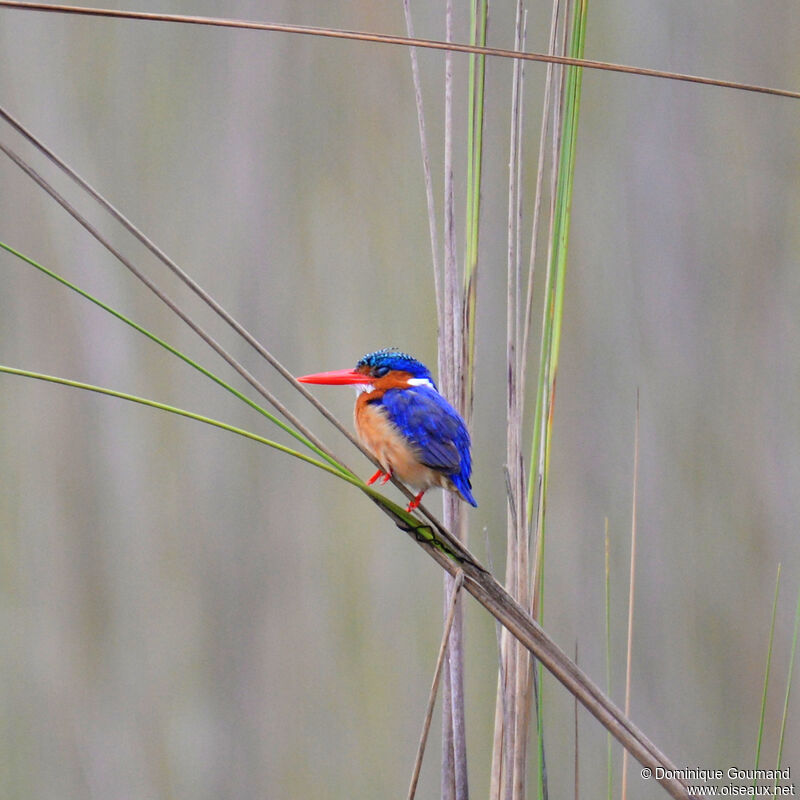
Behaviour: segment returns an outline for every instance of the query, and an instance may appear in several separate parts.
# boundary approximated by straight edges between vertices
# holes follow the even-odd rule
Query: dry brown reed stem
[[[521,86],[521,61],[515,61],[513,65],[509,153],[507,253],[507,323],[506,366],[507,381],[506,392],[507,405],[506,412],[506,468],[508,504],[507,513],[506,586],[512,595],[524,605],[524,601],[520,595],[520,547],[518,506],[519,498],[519,443],[517,421],[517,345],[516,318],[517,294],[516,290],[518,197],[522,193],[518,183],[519,129]],[[516,696],[519,650],[518,643],[506,634],[502,638],[502,656],[504,668],[500,676],[503,682],[500,688],[503,696],[502,738],[496,740],[503,746],[499,753],[502,779],[502,797],[510,799],[513,793],[514,768],[517,744],[519,704]],[[520,0],[516,7],[515,49],[522,50],[522,5]]]
[[[517,598],[524,608],[528,606],[530,595],[530,581],[528,528],[525,510],[526,486],[522,449],[523,395],[521,357],[523,348],[521,304],[522,222],[524,83],[524,61],[517,61],[518,74],[516,121],[516,205],[513,228],[515,257],[514,262],[514,348],[516,356],[514,398],[511,423],[514,439],[513,452],[516,490],[515,537],[517,548]],[[512,800],[525,800],[530,719],[530,703],[528,699],[528,687],[531,665],[529,654],[521,644],[516,642],[515,706],[516,712],[514,742]],[[526,50],[527,11],[523,11],[521,0],[518,6],[518,49]]]
[[[507,456],[513,489],[513,508],[508,520],[509,528],[508,537],[512,552],[512,575],[506,585],[513,586],[513,594],[523,607],[527,607],[529,591],[528,576],[528,540],[524,508],[525,488],[522,464],[522,420],[520,374],[520,292],[522,177],[523,61],[518,60],[514,63],[510,125],[511,133],[509,168],[508,289],[508,361],[509,387]],[[519,642],[512,640],[508,651],[510,658],[506,668],[511,680],[508,690],[512,700],[508,723],[510,729],[509,746],[503,757],[505,799],[516,800],[524,796],[525,775],[527,762],[527,729],[529,718],[525,704],[525,681],[529,667],[528,653]],[[525,50],[525,15],[521,0],[517,3],[515,29],[515,50]]]
[[[548,421],[548,414],[543,412],[539,440],[541,444],[538,456],[537,471],[536,502],[534,506],[534,516],[531,522],[535,519],[534,536],[534,561],[532,583],[532,602],[531,607],[534,618],[538,618],[543,552],[543,526],[545,511],[545,500],[543,492],[543,479],[545,467],[546,451],[545,446]],[[562,103],[565,93],[566,71],[561,65],[556,71],[556,77],[559,81],[558,100],[554,105],[551,165],[550,208],[545,284],[550,285],[553,260],[555,212],[558,170],[561,154],[563,126],[562,113]],[[561,8],[563,21],[560,45],[560,53],[566,52],[569,27],[567,21],[571,16],[572,0],[566,0]],[[547,410],[549,403],[549,388],[546,381],[543,390],[543,407]],[[542,324],[542,339],[546,325],[545,313],[543,313]],[[551,349],[547,348],[547,352],[543,356],[549,361]],[[550,302],[550,298],[545,298],[544,303]]]
[[[533,209],[525,307],[525,319],[522,340],[519,374],[521,401],[524,405],[526,380],[527,356],[532,319],[534,276],[543,190],[543,182],[546,153],[546,143],[551,113],[551,96],[554,67],[553,63],[548,63],[546,69],[543,104],[538,153],[536,185]],[[556,54],[556,47],[560,1],[553,0],[551,16],[551,24],[548,42],[548,54]]]
[[[438,369],[443,392],[452,398],[453,391],[447,366],[454,348],[455,302],[454,298],[455,278],[455,237],[452,159],[452,59],[447,57],[445,67],[445,115],[447,120],[445,128],[445,185],[444,220],[445,236],[445,265],[444,278],[440,277],[439,252],[435,207],[418,62],[415,48],[411,47],[410,54],[422,158],[431,245],[438,332]],[[463,729],[463,676],[463,670],[458,668],[459,661],[463,662],[463,649],[459,632],[462,623],[460,614],[456,617],[457,607],[452,600],[452,613],[457,629],[451,640],[451,649],[442,651],[446,665],[442,709],[442,798],[461,796],[457,783],[464,784],[466,772],[466,744]],[[414,36],[409,0],[403,0],[404,14],[409,38]],[[448,37],[452,32],[452,2],[447,6],[447,25]],[[456,762],[459,758],[464,762],[460,782],[456,770]],[[453,581],[445,574],[445,597]],[[451,638],[452,621],[447,627],[447,637]],[[445,524],[453,523],[445,510]],[[460,734],[457,733],[459,716],[462,721]],[[451,597],[457,597],[451,588]]]
[[[437,693],[448,641],[456,610],[456,602],[464,580],[463,570],[459,570],[456,574],[454,579],[442,636],[424,720],[408,794],[408,800],[413,800],[415,796],[423,758],[431,723]]]
[[[445,61],[444,204],[444,319],[440,321],[440,326],[444,331],[444,338],[440,341],[439,354],[439,374],[444,393],[458,408],[457,389],[459,370],[456,360],[460,352],[459,329],[460,296],[457,266],[457,253],[455,215],[453,150],[453,70],[452,53],[447,53]],[[452,0],[446,0],[446,29],[448,38],[452,36],[453,15]]]
[[[446,260],[444,297],[441,284],[436,216],[420,79],[416,49],[411,46],[410,53],[419,131],[430,233],[438,331],[439,373],[443,391],[447,392],[446,354],[453,351],[451,321],[455,320],[453,301],[455,245],[454,240],[454,209],[452,179],[452,61],[446,61],[446,114],[450,114],[450,126],[446,126],[445,205],[445,230]],[[452,639],[452,647],[442,653],[447,666],[443,688],[442,717],[442,797],[460,797],[464,792],[459,792],[457,783],[466,784],[466,742],[464,728],[463,668],[458,668],[459,661],[463,666],[463,653],[462,638],[457,630]],[[403,0],[404,14],[409,37],[413,37],[413,24],[408,0]],[[445,575],[445,594],[451,588],[453,616],[457,611],[451,578]],[[463,763],[460,782],[456,770],[456,762],[459,758]],[[452,5],[449,10],[448,32],[452,30]],[[457,618],[456,628],[461,628],[463,624],[460,613]],[[451,638],[452,620],[447,626],[447,637]],[[446,253],[452,253],[452,259],[448,262]],[[445,524],[453,522],[445,515]],[[457,732],[459,717],[463,722]],[[456,687],[455,694],[452,687],[455,681]]]
[[[524,405],[527,352],[533,300],[533,276],[543,180],[545,146],[550,110],[550,89],[553,64],[547,66],[532,225],[531,245],[523,323],[521,270],[522,190],[522,158],[521,147],[523,62],[518,59],[515,63],[512,91],[511,138],[509,168],[508,279],[507,317],[508,423],[507,447],[509,520],[506,585],[525,586],[525,595],[519,590],[516,595],[526,606],[529,593],[529,549],[528,524],[525,512],[526,481],[522,459],[522,421]],[[514,792],[519,796],[524,795],[524,776],[530,720],[530,664],[526,654],[522,654],[522,668],[516,671],[515,733]],[[512,719],[501,717],[500,710],[508,707],[505,696],[507,678],[501,674],[496,706],[490,798],[499,798],[499,776],[503,746],[508,748],[508,736],[503,735]],[[521,2],[517,4],[515,32],[515,50],[525,50],[525,25]],[[551,25],[549,52],[554,52],[558,0],[556,0]],[[505,657],[505,648],[501,646],[501,656]],[[513,657],[521,657],[519,650]],[[517,730],[523,738],[520,742]]]
[[[639,406],[639,391],[637,387],[635,418],[633,483],[632,500],[631,539],[628,618],[627,639],[625,697],[625,715],[628,716],[630,712],[631,683],[632,667],[632,649],[635,591],[636,538],[637,527],[636,522],[637,506],[640,413]],[[627,800],[627,768],[628,754],[626,749],[623,753],[621,788],[621,800]]]
[[[680,81],[791,98],[800,100],[800,92],[701,76],[586,59],[578,59],[535,52],[519,53],[512,50],[427,39],[413,38],[377,33],[278,23],[260,22],[201,16],[193,16],[85,7],[18,0],[0,0],[0,8],[90,16],[98,16],[143,21],[201,25],[324,37],[431,49],[512,59],[519,58],[530,61],[577,66],[592,69]]]
[[[532,618],[528,611],[515,601],[490,573],[472,563],[465,563],[460,566],[439,550],[424,541],[417,542],[444,569],[454,576],[461,567],[465,574],[464,588],[474,597],[520,641],[582,704],[643,765],[655,770],[658,765],[669,771],[677,768],[646,736],[573,662]],[[659,780],[672,798],[687,798],[688,794],[683,783],[675,778],[664,777]]]
[[[512,91],[510,138],[509,179],[507,299],[507,371],[508,375],[507,442],[508,521],[506,586],[511,587],[515,597],[526,607],[530,604],[529,527],[525,509],[526,484],[522,452],[522,422],[524,406],[527,353],[532,312],[534,267],[540,214],[547,132],[549,127],[551,89],[553,65],[548,63],[539,147],[536,188],[532,218],[531,247],[524,302],[521,271],[522,183],[523,61],[517,60],[514,67]],[[490,798],[498,798],[500,790],[499,774],[501,767],[505,775],[504,796],[518,800],[525,796],[528,745],[532,694],[533,665],[526,651],[517,644],[509,648],[502,646],[501,653],[505,669],[501,672],[496,709]],[[515,51],[525,51],[525,15],[520,1],[517,5],[515,28]],[[554,54],[558,17],[558,0],[553,5],[548,51]],[[513,703],[507,699],[509,672],[514,676]],[[507,727],[514,726],[509,737]]]
[[[447,52],[445,59],[445,110],[443,234],[444,242],[444,318],[439,320],[439,375],[444,394],[458,410],[462,407],[460,385],[459,355],[461,351],[461,298],[458,279],[455,213],[453,150],[453,53]],[[468,790],[464,695],[463,684],[463,619],[461,604],[457,602],[455,619],[451,631],[446,657],[446,669],[443,692],[442,721],[442,800],[467,800]],[[463,537],[461,509],[456,499],[445,493],[443,523],[460,541]],[[452,41],[454,20],[453,0],[445,0],[445,26],[447,39]],[[452,580],[445,576],[445,602],[452,591]]]

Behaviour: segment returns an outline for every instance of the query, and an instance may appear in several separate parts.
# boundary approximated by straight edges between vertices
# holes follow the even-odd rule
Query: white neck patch
[[[354,388],[355,388],[357,396],[365,392],[368,393],[374,391],[374,385],[364,383],[366,384],[355,384]]]
[[[411,386],[426,386],[432,389],[435,388],[433,384],[429,379],[425,378],[410,378],[407,383]]]

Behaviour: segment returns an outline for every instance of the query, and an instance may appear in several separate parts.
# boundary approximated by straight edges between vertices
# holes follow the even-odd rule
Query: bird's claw
[[[407,513],[412,511],[419,507],[420,504],[425,491],[426,490],[422,490],[413,500],[411,500],[406,510]]]
[[[371,485],[380,479],[381,486],[385,484],[390,480],[392,476],[391,472],[385,473],[381,468],[367,481],[367,485]]]

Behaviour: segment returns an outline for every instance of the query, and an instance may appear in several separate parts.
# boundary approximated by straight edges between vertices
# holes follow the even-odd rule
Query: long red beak
[[[362,384],[369,383],[369,377],[352,369],[346,369],[306,375],[296,379],[300,382],[316,384],[337,385],[341,385]]]

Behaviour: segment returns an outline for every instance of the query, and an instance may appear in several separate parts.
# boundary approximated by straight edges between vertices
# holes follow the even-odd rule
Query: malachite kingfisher
[[[386,483],[393,476],[419,492],[409,505],[408,512],[418,507],[425,491],[432,487],[440,487],[455,492],[465,501],[476,507],[477,503],[472,495],[470,479],[471,473],[470,435],[461,416],[439,392],[427,367],[411,356],[390,347],[366,355],[358,361],[355,368],[307,375],[296,380],[306,383],[336,385],[354,385],[357,393],[354,416],[357,434],[366,448],[378,461],[380,468],[368,481]]]

